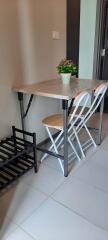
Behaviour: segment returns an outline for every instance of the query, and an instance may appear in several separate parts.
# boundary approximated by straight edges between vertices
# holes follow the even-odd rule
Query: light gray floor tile
[[[108,192],[108,152],[102,149],[101,149],[95,153],[83,166],[76,171],[73,175],[80,179],[81,179],[87,183],[88,183],[101,189]]]
[[[61,169],[58,161],[57,158],[51,157],[47,157],[47,158],[43,160],[42,164],[48,165],[48,166],[53,168],[57,170],[58,171],[60,172],[58,173],[62,173],[62,170]]]
[[[106,137],[102,143],[100,147],[102,147],[100,148],[108,151],[108,137]]]
[[[17,228],[14,232],[7,237],[6,240],[34,240],[35,239],[36,240],[36,238],[33,238],[21,229],[19,228]]]
[[[103,135],[105,138],[101,145],[95,151],[91,149],[87,151],[86,158],[79,162],[75,160],[75,165],[72,165],[72,168],[68,178],[63,177],[58,161],[53,158],[49,158],[42,163],[37,174],[34,174],[33,170],[24,176],[18,184],[6,192],[0,199],[0,225],[1,229],[0,234],[0,240],[34,240],[76,240],[108,240],[108,187],[108,114],[104,114]],[[93,120],[92,124],[97,126],[97,120]],[[50,198],[47,199],[51,193],[54,200]],[[20,228],[16,225],[20,225]]]
[[[74,239],[75,240],[103,240],[107,240],[108,238],[108,232],[105,231],[93,225],[71,211],[54,201],[50,199],[46,201],[46,203],[41,206],[28,220],[23,223],[22,228],[34,237],[35,237],[40,240],[66,240],[66,239],[70,240]]]
[[[39,170],[37,174],[32,174],[27,177],[29,178],[26,178],[26,183],[34,188],[38,189],[43,192],[49,195],[53,193],[56,189],[65,179],[65,178],[62,173],[59,172],[54,169],[51,168],[51,167],[41,164]]]
[[[16,191],[14,191],[14,195],[12,196],[11,200],[8,205],[8,192],[7,194],[3,196],[2,203],[2,208],[6,208],[8,206],[6,213],[7,216],[12,219],[13,222],[17,224],[21,224],[34,210],[40,206],[42,202],[46,200],[47,196],[39,191],[32,188],[23,183],[22,186],[21,188],[20,186],[20,190],[18,189],[17,191],[17,188],[19,188],[18,184],[16,187]]]
[[[106,230],[108,230],[108,204],[107,206],[108,200],[108,194],[89,185],[74,178],[69,182],[65,182],[52,196],[56,201],[58,201],[74,211],[92,223]]]

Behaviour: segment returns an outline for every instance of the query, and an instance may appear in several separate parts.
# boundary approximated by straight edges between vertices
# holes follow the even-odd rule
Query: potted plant
[[[61,77],[61,78],[65,84],[66,83],[69,82],[69,81],[71,77],[71,76],[76,75],[77,71],[77,67],[75,63],[74,64],[72,60],[63,59],[59,64],[57,67],[57,70]]]

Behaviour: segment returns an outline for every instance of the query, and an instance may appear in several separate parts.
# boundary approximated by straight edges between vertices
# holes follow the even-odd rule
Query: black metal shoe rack
[[[34,171],[37,172],[37,168],[36,149],[36,135],[35,133],[31,133],[18,129],[13,126],[12,129],[12,136],[4,140],[0,141],[0,191],[2,190],[12,183],[24,174],[29,170],[34,167]]]

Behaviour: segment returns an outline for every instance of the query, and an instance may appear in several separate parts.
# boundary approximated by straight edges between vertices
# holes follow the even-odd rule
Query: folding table
[[[64,118],[64,156],[55,153],[41,148],[36,148],[40,151],[45,152],[51,155],[64,160],[64,176],[67,177],[68,175],[68,148],[67,139],[68,119],[68,101],[72,99],[74,96],[80,92],[85,90],[93,92],[93,90],[101,84],[106,81],[101,80],[81,79],[76,78],[72,78],[68,84],[63,84],[62,80],[60,79],[53,79],[37,83],[29,84],[17,84],[13,87],[13,91],[17,92],[20,105],[21,119],[22,125],[22,129],[25,130],[25,117],[27,114],[31,104],[34,95],[52,98],[56,98],[57,99],[62,100],[62,106]],[[98,141],[99,145],[101,142],[102,122],[104,100],[103,98],[100,109],[100,116],[99,125],[98,130],[99,128],[98,137]],[[31,95],[29,101],[26,111],[24,111],[24,104],[23,100],[24,98],[23,94],[29,94]]]

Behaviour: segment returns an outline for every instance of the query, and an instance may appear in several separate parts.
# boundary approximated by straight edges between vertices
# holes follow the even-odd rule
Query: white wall
[[[79,77],[82,78],[86,78],[90,79],[92,78],[93,70],[93,58],[94,56],[95,32],[96,14],[97,0],[81,0],[81,6],[80,25],[80,38],[79,57]]]
[[[17,124],[15,125],[19,126],[18,108],[16,100],[16,96],[13,93],[11,89],[14,82],[16,81],[20,81],[22,78],[22,71],[21,60],[20,49],[19,32],[18,23],[17,6],[16,1],[12,0],[11,1],[5,0],[0,0],[0,138],[7,136],[11,132],[11,128],[12,124]]]
[[[19,0],[18,4],[19,16],[20,33],[21,39],[22,58],[24,73],[24,82],[28,83],[37,82],[53,78],[57,76],[56,67],[61,58],[65,57],[66,53],[66,0],[57,0],[53,1],[49,0],[44,0],[46,1],[40,0],[35,1],[33,0]],[[37,140],[38,142],[42,140],[47,136],[44,128],[41,122],[44,117],[55,113],[59,111],[59,106],[60,104],[58,100],[51,99],[49,98],[35,97],[27,118],[26,121],[26,128],[30,131],[35,131],[37,134]],[[60,32],[60,40],[52,40],[52,33],[53,29]],[[24,101],[28,101],[28,98]],[[62,8],[60,7],[62,3]]]
[[[17,81],[28,83],[37,82],[53,78],[57,76],[56,71],[56,67],[59,62],[66,54],[66,0],[19,0],[0,0],[0,71],[0,85],[1,83],[0,92],[1,92],[0,97],[0,113],[1,117],[0,122],[0,137],[7,135],[10,131],[10,127],[14,122],[16,126],[19,126],[19,110],[17,98],[11,90],[13,83]],[[37,133],[38,142],[44,139],[46,135],[42,126],[41,121],[42,118],[50,114],[58,111],[59,107],[59,103],[57,100],[53,100],[49,98],[35,97],[31,108],[26,121],[27,130],[36,131]],[[60,40],[52,40],[52,33],[53,29],[60,32]],[[28,101],[28,96],[25,100],[25,102]]]

